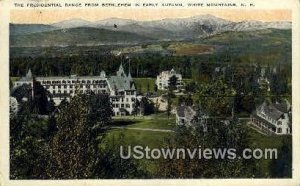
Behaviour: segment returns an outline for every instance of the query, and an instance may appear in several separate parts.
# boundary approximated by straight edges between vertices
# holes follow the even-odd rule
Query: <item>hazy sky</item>
[[[11,10],[11,23],[39,23],[46,24],[58,22],[60,21],[78,18],[83,19],[90,21],[94,21],[101,20],[113,17],[129,19],[140,20],[157,20],[167,18],[182,18],[194,16],[198,15],[209,14],[222,18],[234,21],[252,20],[267,21],[291,21],[292,18],[291,11],[287,10],[225,10],[185,9],[120,9],[114,8],[116,9],[92,9],[70,10],[26,10]]]

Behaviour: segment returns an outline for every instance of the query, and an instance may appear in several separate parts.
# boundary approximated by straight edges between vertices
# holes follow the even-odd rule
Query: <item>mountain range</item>
[[[138,21],[129,19],[113,18],[92,22],[81,19],[77,19],[67,20],[48,25],[42,24],[10,24],[11,46],[42,46],[65,45],[95,45],[104,44],[137,43],[153,41],[170,40],[181,40],[203,38],[220,33],[231,31],[253,31],[271,28],[278,29],[291,29],[292,23],[287,21],[275,22],[264,22],[251,20],[247,21],[235,22],[210,15],[202,15],[186,18],[166,19],[150,21]]]

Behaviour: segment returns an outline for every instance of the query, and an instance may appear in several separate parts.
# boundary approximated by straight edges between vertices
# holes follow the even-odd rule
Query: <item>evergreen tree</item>
[[[184,157],[169,159],[160,159],[159,164],[158,172],[157,174],[166,178],[233,178],[233,177],[237,178],[252,177],[260,174],[253,160],[240,159],[233,156],[230,159],[227,155],[225,158],[215,158],[205,159],[202,155],[200,160],[198,153],[194,158],[190,159],[187,152]],[[231,148],[236,149],[236,156],[241,154],[242,150],[249,147],[249,143],[245,126],[239,123],[237,119],[233,119],[226,124],[220,120],[214,119],[209,119],[205,122],[208,129],[206,133],[202,125],[196,125],[196,129],[192,130],[184,126],[181,126],[177,128],[174,139],[166,141],[165,147],[177,149],[182,147],[193,150],[193,149],[201,147],[202,151],[207,148],[212,149],[216,148],[225,149]]]
[[[167,94],[167,115],[169,120],[170,114],[171,116],[172,104],[172,99],[171,98],[172,94],[170,90],[169,90]]]
[[[99,141],[97,137],[99,134],[100,136],[98,122],[103,126],[110,121],[110,105],[103,103],[104,101],[108,102],[110,101],[102,97],[90,98],[86,95],[80,95],[75,96],[71,99],[70,103],[61,107],[60,112],[57,118],[57,127],[58,129],[50,144],[51,154],[51,163],[48,169],[47,173],[50,178],[73,179],[86,178],[90,178],[96,175],[96,167],[99,166],[99,151],[98,147]],[[90,105],[91,101],[95,101],[97,103],[101,102],[102,104],[99,109],[94,108],[93,105]],[[100,113],[105,112],[107,109],[107,113]]]
[[[43,179],[47,176],[43,173],[46,171],[46,167],[48,163],[49,157],[49,149],[47,144],[40,134],[32,131],[32,126],[37,124],[40,125],[40,121],[35,121],[31,116],[31,105],[29,101],[22,103],[18,114],[10,117],[10,179]]]
[[[177,88],[177,77],[175,76],[171,76],[169,79],[169,83],[168,87],[169,85],[169,90],[172,91],[176,90]]]

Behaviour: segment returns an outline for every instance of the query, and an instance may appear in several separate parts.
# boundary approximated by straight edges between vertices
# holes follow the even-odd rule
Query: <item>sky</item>
[[[271,21],[291,21],[292,17],[292,14],[290,10],[282,10],[278,9],[274,10],[235,10],[227,10],[197,9],[153,9],[155,8],[147,9],[118,9],[82,9],[72,10],[68,9],[60,10],[12,10],[10,15],[11,23],[45,24],[49,24],[72,19],[83,19],[89,21],[96,21],[114,17],[114,18],[118,18],[149,21],[150,20],[158,20],[168,18],[185,18],[200,15],[209,14],[218,17],[236,22],[246,20]]]

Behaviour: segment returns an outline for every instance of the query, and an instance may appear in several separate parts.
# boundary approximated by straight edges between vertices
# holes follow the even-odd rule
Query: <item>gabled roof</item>
[[[115,90],[135,90],[135,86],[134,86],[132,77],[131,76],[130,71],[127,77],[126,73],[125,75],[124,69],[122,65],[123,64],[121,64],[118,71],[116,76],[111,76],[108,80],[110,84],[110,87]]]
[[[176,109],[177,115],[180,117],[186,117],[188,115],[190,116],[195,115],[196,112],[195,111],[191,106],[178,106]]]
[[[277,120],[285,113],[277,109],[274,105],[275,104],[269,103],[269,104],[265,102],[260,106],[258,107],[258,111],[261,112],[262,112],[266,115],[275,120]]]
[[[130,84],[130,80],[126,77],[115,76],[111,76],[108,80],[110,84],[110,85],[113,89],[122,90],[129,90],[131,89]]]
[[[275,108],[282,112],[289,112],[290,108],[290,105],[288,101],[286,100],[284,100],[280,102],[275,102],[277,103],[273,104]]]

